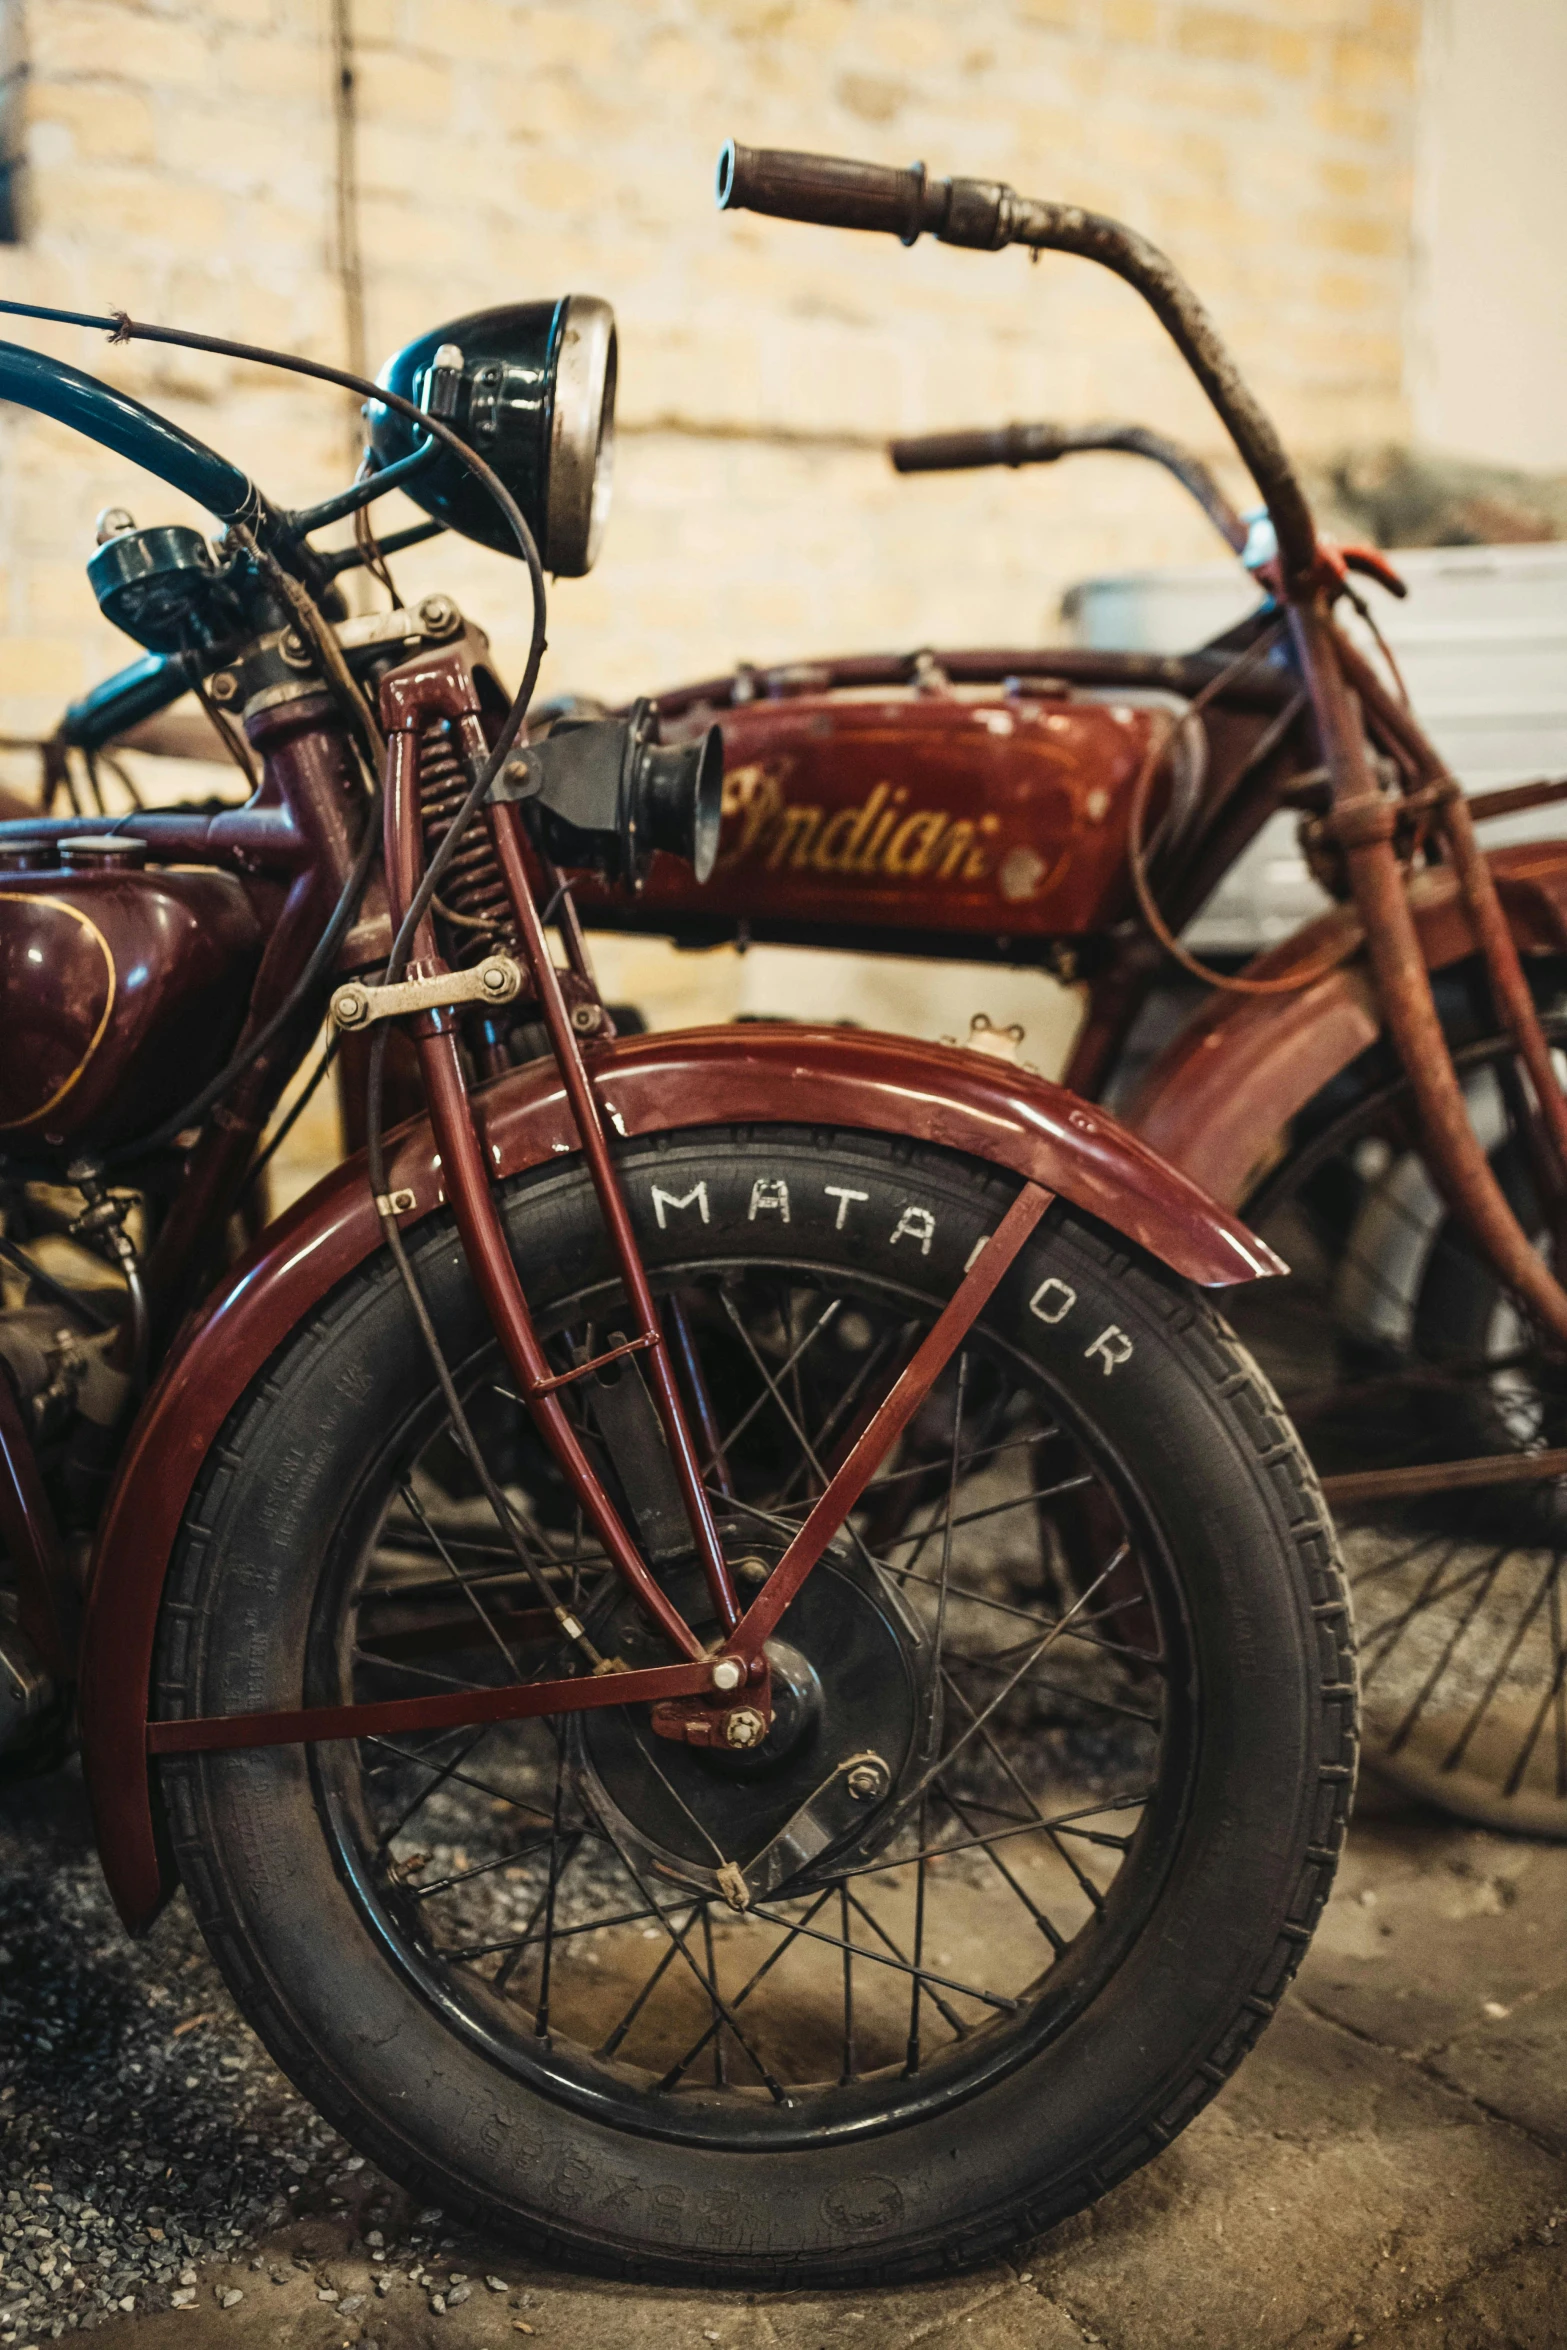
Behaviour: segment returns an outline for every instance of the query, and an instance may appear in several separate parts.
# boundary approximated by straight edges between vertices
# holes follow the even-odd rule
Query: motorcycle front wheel
[[[236,1997],[277,2061],[341,2132],[420,2198],[542,2253],[649,2281],[819,2287],[937,2272],[1041,2232],[1163,2148],[1224,2081],[1275,2009],[1327,1897],[1352,1790],[1356,1715],[1349,1618],[1330,1524],[1299,1446],[1265,1382],[1204,1297],[1060,1203],[1048,1215],[770,1643],[776,1716],[754,1751],[703,1753],[654,1736],[645,1706],[451,1732],[164,1760],[160,1788],[188,1897]],[[452,1434],[404,1292],[384,1255],[349,1280],[281,1349],[232,1416],[191,1499],[159,1634],[156,1709],[167,1718],[421,1693],[579,1669],[524,1579]],[[854,1134],[748,1126],[625,1144],[619,1166],[742,1599],[759,1585],[1016,1188],[1009,1177],[951,1154]],[[411,1235],[413,1260],[487,1455],[538,1561],[604,1655],[658,1662],[656,1639],[611,1575],[511,1389],[448,1221]],[[576,1161],[510,1184],[503,1209],[525,1291],[563,1369],[625,1325],[591,1185]],[[563,1392],[688,1620],[707,1634],[702,1580],[661,1498],[635,1357]]]

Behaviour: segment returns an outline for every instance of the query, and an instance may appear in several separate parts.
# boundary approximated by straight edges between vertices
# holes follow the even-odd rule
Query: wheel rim
[[[781,2148],[877,2134],[969,2096],[1041,2048],[1102,1989],[1147,1922],[1177,1843],[1195,1761],[1200,1709],[1179,1591],[1132,1472],[1101,1454],[1034,1365],[978,1329],[780,1628],[795,1689],[787,1751],[741,1760],[768,1818],[747,1844],[736,1776],[651,1735],[644,1708],[314,1752],[317,1800],[342,1870],[386,1952],[454,2028],[535,2089],[626,2130],[700,2143]],[[730,1557],[760,1580],[823,1485],[831,1454],[934,1313],[922,1299],[866,1279],[770,1262],[664,1275],[661,1311],[681,1315],[722,1438],[707,1473]],[[520,1579],[482,1505],[463,1495],[448,1434],[429,1422],[389,1437],[320,1586],[308,1671],[318,1691],[364,1696],[572,1668],[511,1596]],[[493,1458],[571,1607],[628,1653],[637,1631],[490,1363],[466,1373]],[[719,1890],[717,1853],[766,1888],[738,1912]],[[803,1809],[810,1832],[779,1875],[767,1836]],[[662,1570],[697,1624],[695,1568],[675,1557]],[[550,1342],[564,1365],[587,1334],[566,1308]]]
[[[1320,1130],[1268,1180],[1247,1215],[1295,1269],[1273,1296],[1238,1297],[1234,1320],[1281,1392],[1322,1475],[1538,1452],[1567,1445],[1567,1368],[1501,1291],[1448,1212],[1425,1160],[1406,1085],[1399,1080],[1366,1095]],[[1363,1749],[1366,1761],[1412,1793],[1477,1822],[1567,1838],[1567,1481],[1560,1478],[1335,1507],[1360,1637]],[[1505,1189],[1544,1253],[1553,1252],[1536,1201],[1510,1046],[1488,1037],[1455,1054],[1475,1128]],[[1567,1014],[1546,1023],[1554,1044],[1567,1040]]]

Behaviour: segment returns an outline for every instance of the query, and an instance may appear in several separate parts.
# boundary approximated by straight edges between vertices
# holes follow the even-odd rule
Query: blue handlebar
[[[148,654],[97,685],[67,707],[59,733],[68,745],[85,752],[97,751],[134,726],[168,707],[198,683],[204,667],[200,656]]]
[[[265,510],[259,492],[239,468],[135,399],[64,362],[0,340],[0,398],[36,410],[125,457],[188,496],[221,522],[256,522]]]

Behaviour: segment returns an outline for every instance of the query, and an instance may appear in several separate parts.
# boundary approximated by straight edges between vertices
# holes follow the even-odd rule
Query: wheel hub
[[[772,1722],[754,1741],[702,1749],[653,1738],[644,1706],[574,1715],[568,1749],[580,1797],[613,1835],[659,1876],[732,1900],[763,1898],[783,1884],[802,1888],[880,1847],[897,1825],[898,1801],[934,1752],[940,1725],[926,1642],[888,1577],[837,1544],[825,1554],[789,1607],[781,1634],[766,1645],[772,1688]],[[593,1625],[595,1640],[634,1669],[664,1661],[663,1645],[628,1592],[611,1592]],[[700,1569],[691,1559],[664,1572],[664,1587],[700,1637],[718,1636]],[[770,1572],[786,1545],[743,1535],[753,1588],[758,1564]],[[721,1529],[731,1556],[742,1538],[735,1529]]]

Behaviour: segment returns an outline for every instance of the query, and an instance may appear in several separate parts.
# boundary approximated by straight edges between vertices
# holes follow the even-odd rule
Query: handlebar
[[[96,685],[68,706],[61,722],[60,737],[68,747],[91,753],[103,748],[130,729],[168,708],[199,682],[205,665],[199,655],[189,654],[148,654]]]
[[[904,169],[785,150],[753,149],[728,141],[719,155],[716,198],[720,209],[745,209],[824,226],[888,232],[910,246],[926,230],[951,243],[995,250],[1010,240],[1009,204],[1017,201],[1003,183],[961,179],[930,179],[922,163]]]
[[[730,141],[720,153],[716,190],[719,209],[744,209],[823,225],[884,231],[910,244],[927,231],[946,243],[991,251],[1012,243],[1075,253],[1113,271],[1141,293],[1175,342],[1229,433],[1273,520],[1287,583],[1303,594],[1315,584],[1318,566],[1315,527],[1301,484],[1271,421],[1244,381],[1216,328],[1192,289],[1159,248],[1120,222],[1070,206],[1022,197],[1004,183],[928,176],[922,164],[901,169],[785,151],[747,148]]]
[[[1248,528],[1201,460],[1172,439],[1139,425],[1105,423],[1074,427],[1050,423],[1012,424],[1006,426],[937,433],[893,440],[888,446],[892,467],[901,474],[1052,463],[1071,453],[1107,451],[1138,455],[1164,467],[1187,489],[1236,553],[1248,544]]]
[[[10,342],[0,342],[0,398],[45,414],[133,462],[189,497],[221,522],[255,524],[266,510],[260,493],[241,469],[132,397],[66,363]]]

